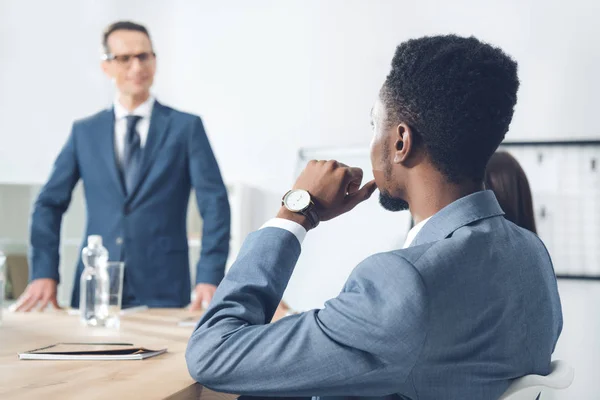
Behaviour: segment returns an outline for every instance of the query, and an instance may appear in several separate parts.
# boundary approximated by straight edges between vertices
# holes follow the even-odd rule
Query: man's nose
[[[142,69],[143,69],[143,67],[142,63],[138,57],[133,57],[130,66],[130,70],[133,71],[138,71]]]

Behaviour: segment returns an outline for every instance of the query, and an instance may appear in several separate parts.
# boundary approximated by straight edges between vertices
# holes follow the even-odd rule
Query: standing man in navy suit
[[[16,305],[17,310],[28,311],[37,307],[44,308],[50,303],[57,307],[57,285],[59,281],[59,247],[62,216],[69,206],[73,188],[79,180],[83,180],[87,211],[86,235],[101,235],[112,260],[125,260],[123,306],[147,305],[151,307],[183,307],[189,303],[191,288],[186,227],[186,219],[190,189],[194,189],[203,223],[202,248],[195,281],[195,299],[190,308],[198,309],[209,302],[223,276],[229,249],[230,229],[230,211],[226,189],[200,118],[165,106],[156,101],[150,92],[156,69],[156,57],[149,34],[145,27],[131,22],[116,22],[107,28],[103,37],[104,54],[102,64],[103,71],[115,84],[118,94],[111,108],[74,123],[71,134],[56,161],[48,181],[39,194],[32,213],[30,241],[30,284]],[[79,301],[79,278],[84,266],[79,259],[71,305],[77,308]]]

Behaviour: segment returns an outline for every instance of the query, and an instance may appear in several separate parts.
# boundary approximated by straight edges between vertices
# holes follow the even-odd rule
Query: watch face
[[[286,194],[284,200],[284,204],[290,211],[297,212],[303,211],[305,209],[310,205],[310,197],[309,193],[305,190],[293,190]]]

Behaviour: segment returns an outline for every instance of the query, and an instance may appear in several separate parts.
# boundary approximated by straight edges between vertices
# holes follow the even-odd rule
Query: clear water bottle
[[[106,267],[108,259],[108,250],[102,246],[102,237],[97,235],[88,236],[88,245],[82,251],[82,260],[85,267],[80,279],[80,317],[82,322],[87,325],[96,326],[103,325],[104,317],[102,304],[106,299],[106,313],[108,308],[108,286],[109,282],[106,273]]]

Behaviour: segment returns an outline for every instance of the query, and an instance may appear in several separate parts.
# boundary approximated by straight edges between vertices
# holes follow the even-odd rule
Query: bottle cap
[[[88,246],[102,246],[102,237],[99,235],[92,235],[88,236]]]

